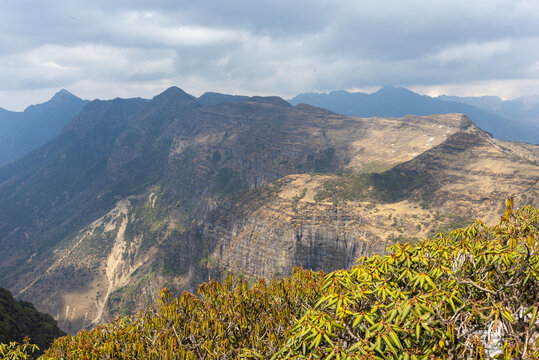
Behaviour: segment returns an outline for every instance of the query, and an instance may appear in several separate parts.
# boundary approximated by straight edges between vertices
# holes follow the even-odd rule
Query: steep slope
[[[459,134],[477,134],[488,143],[498,144],[504,157],[513,162],[515,184],[492,196],[492,201],[501,203],[507,193],[537,195],[528,177],[537,177],[537,147],[495,141],[475,127],[467,117],[458,114],[388,118],[350,118],[307,105],[293,106],[277,97],[252,97],[239,102],[226,102],[213,106],[201,106],[193,97],[174,87],[151,100],[134,99],[91,102],[53,142],[0,170],[0,210],[7,215],[0,222],[0,283],[55,316],[62,328],[72,332],[122,314],[131,313],[153,299],[164,283],[175,291],[193,290],[209,277],[218,278],[231,271],[264,276],[289,273],[293,264],[327,271],[347,266],[358,256],[382,251],[386,244],[406,237],[415,239],[433,230],[433,226],[471,219],[451,212],[457,199],[449,198],[432,206],[422,206],[422,200],[444,193],[445,178],[436,171],[413,173],[410,181],[401,182],[400,172],[395,178],[389,169],[442,147]],[[455,161],[468,149],[464,147],[455,150]],[[518,155],[527,161],[510,158]],[[522,185],[532,190],[521,192]],[[402,230],[410,223],[410,230]]]
[[[46,143],[60,133],[62,129],[82,108],[88,102],[79,98],[65,90],[60,90],[48,101],[42,104],[34,105],[28,107],[22,112],[11,112],[0,108],[0,167],[13,161],[21,157],[30,151]]]
[[[506,140],[521,141],[535,144],[539,144],[539,127],[506,118],[465,103],[441,100],[427,96],[422,96],[403,88],[385,87],[374,93],[368,94],[359,92],[351,93],[344,91],[334,91],[327,94],[312,93],[308,94],[301,94],[288,101],[294,105],[302,103],[323,107],[344,115],[365,117],[378,116],[393,116],[398,117],[412,114],[423,115],[453,113],[462,113],[471,118],[477,126],[490,133],[495,137]]]
[[[0,343],[8,343],[12,341],[22,342],[25,337],[30,337],[32,342],[37,345],[42,351],[49,347],[55,338],[66,335],[58,327],[55,320],[49,315],[38,312],[32,304],[22,301],[16,301],[8,290],[0,288]]]
[[[1,282],[11,288],[18,286],[24,287],[36,280],[34,275],[53,260],[53,251],[65,237],[76,232],[113,208],[118,199],[140,191],[163,175],[169,144],[156,140],[166,126],[172,122],[175,116],[200,105],[179,89],[173,88],[149,101],[140,99],[101,101],[95,101],[86,106],[79,116],[74,119],[55,140],[18,161],[0,169],[0,210],[4,215],[0,221],[0,253],[4,261],[0,264]]]

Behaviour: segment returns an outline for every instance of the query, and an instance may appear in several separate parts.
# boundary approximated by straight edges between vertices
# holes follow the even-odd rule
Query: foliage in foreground
[[[290,337],[290,331],[296,321],[307,309],[312,308],[321,295],[320,290],[323,284],[324,274],[303,270],[296,270],[294,275],[284,279],[267,282],[263,280],[252,286],[242,279],[235,279],[231,276],[222,283],[214,281],[200,285],[198,296],[185,292],[180,298],[170,296],[169,290],[162,290],[158,308],[152,308],[139,314],[135,319],[121,318],[113,323],[98,327],[90,331],[81,331],[76,336],[57,339],[53,345],[45,354],[44,359],[70,359],[201,359],[210,358],[229,359],[239,357],[243,349],[250,349],[251,353],[270,354],[277,352],[286,338]]]
[[[269,282],[261,280],[252,287],[242,280],[230,278],[223,283],[211,282],[200,286],[199,297],[185,292],[181,298],[173,298],[164,290],[157,308],[151,308],[133,318],[122,318],[113,323],[57,340],[42,359],[132,359],[139,358],[162,359],[293,359],[539,359],[539,272],[538,209],[528,206],[513,214],[511,201],[499,225],[488,228],[478,220],[466,229],[458,229],[447,235],[441,234],[417,244],[397,244],[389,248],[387,254],[361,258],[353,269],[336,271],[327,275],[299,269],[290,277]]]
[[[33,358],[32,356],[35,352],[40,350],[38,346],[34,344],[30,344],[29,339],[30,338],[26,338],[20,343],[13,341],[9,343],[4,343],[0,344],[0,359],[13,360],[18,360],[29,359]]]
[[[30,345],[24,343],[26,337],[30,337],[37,346],[42,349],[49,347],[56,337],[57,338],[66,334],[59,329],[55,320],[50,316],[40,312],[31,304],[27,302],[15,300],[10,292],[6,289],[0,288],[0,358],[4,357],[9,352],[22,354],[30,349]],[[39,349],[34,355],[39,354]],[[18,346],[19,350],[15,350]]]

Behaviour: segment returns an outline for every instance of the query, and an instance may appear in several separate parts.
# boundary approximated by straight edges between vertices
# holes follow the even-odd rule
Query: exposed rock
[[[477,128],[467,117],[457,114],[364,119],[346,117],[306,105],[293,107],[278,98],[251,98],[238,102],[228,102],[205,107],[176,87],[150,100],[134,99],[91,102],[57,139],[0,172],[0,236],[0,283],[54,315],[69,333],[135,310],[154,300],[160,287],[166,285],[174,291],[195,290],[200,283],[231,271],[250,276],[272,276],[288,274],[294,265],[329,271],[351,265],[358,257],[384,251],[386,244],[396,241],[414,241],[439,228],[461,226],[477,217],[494,219],[506,196],[514,195],[519,203],[538,201],[538,146],[497,141]]]

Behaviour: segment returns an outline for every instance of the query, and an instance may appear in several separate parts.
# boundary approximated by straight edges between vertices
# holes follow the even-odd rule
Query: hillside
[[[61,90],[54,95],[50,100],[44,103],[36,105],[31,105],[22,112],[14,112],[5,110],[0,108],[0,167],[9,163],[23,156],[32,150],[41,146],[52,139],[61,132],[63,128],[82,108],[87,102],[77,97],[65,90]]]
[[[509,198],[505,212],[497,226],[487,227],[479,220],[469,226],[413,244],[404,243],[391,246],[386,254],[360,258],[352,269],[335,271],[327,274],[298,269],[292,276],[249,284],[243,279],[230,276],[225,282],[211,281],[200,286],[198,296],[186,292],[180,297],[173,297],[166,288],[161,291],[158,305],[144,310],[136,316],[123,318],[89,331],[82,331],[75,336],[59,338],[41,359],[77,358],[98,359],[102,358],[233,359],[296,359],[300,358],[395,359],[445,358],[450,359],[536,359],[539,355],[539,325],[538,316],[539,270],[538,253],[539,209],[528,206],[513,213],[513,200]]]
[[[32,304],[22,301],[16,301],[10,292],[0,287],[0,343],[8,343],[13,341],[22,342],[25,337],[29,337],[33,343],[39,346],[39,348],[44,350],[50,346],[55,338],[66,335],[59,329],[55,320],[49,315],[38,312]]]
[[[294,105],[303,103],[328,109],[340,114],[351,116],[370,117],[376,116],[385,117],[399,117],[407,115],[424,115],[454,113],[461,113],[471,118],[474,123],[483,130],[490,133],[496,138],[507,140],[524,142],[535,144],[539,144],[539,124],[519,121],[512,116],[504,117],[496,113],[490,112],[462,101],[456,101],[452,98],[434,98],[417,94],[405,88],[385,87],[369,95],[361,92],[351,93],[344,91],[333,91],[327,94],[317,93],[300,94],[288,101]],[[509,115],[512,111],[507,111],[502,114]],[[518,111],[512,115],[518,117]]]
[[[194,291],[209,278],[225,278],[229,273],[268,277],[289,275],[292,266],[328,271],[352,266],[356,258],[382,252],[387,245],[402,240],[418,240],[442,228],[461,226],[482,217],[490,224],[496,221],[505,198],[512,195],[521,204],[538,202],[539,147],[493,139],[463,115],[455,114],[390,118],[351,118],[307,105],[292,106],[278,97],[254,97],[238,101],[205,106],[178,88],[172,88],[151,99],[120,99],[91,102],[48,144],[0,170],[0,245],[0,284],[54,316],[62,328],[71,333],[123,315],[132,314],[153,301],[164,284],[177,294],[184,290]]]

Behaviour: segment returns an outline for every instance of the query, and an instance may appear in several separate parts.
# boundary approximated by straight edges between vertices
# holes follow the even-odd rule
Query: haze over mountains
[[[496,96],[467,97],[449,96],[443,95],[437,97],[437,99],[465,103],[504,117],[510,119],[514,119],[525,123],[538,125],[539,121],[539,95],[523,97],[511,100],[504,101]]]
[[[0,108],[0,166],[7,164],[19,158],[34,149],[46,143],[59,133],[63,128],[88,102],[79,98],[65,90],[60,90],[48,101],[44,103],[27,107],[23,112],[16,112],[10,111]]]
[[[293,106],[279,97],[236,97],[220,94],[206,94],[197,99],[174,86],[151,99],[92,100],[50,142],[0,170],[0,284],[54,316],[65,331],[73,332],[121,314],[131,313],[156,298],[157,291],[163,284],[176,291],[192,290],[203,281],[233,272],[251,276],[272,276],[289,273],[293,265],[328,270],[350,266],[358,256],[381,252],[389,242],[423,237],[440,228],[463,225],[477,217],[496,222],[506,197],[515,196],[517,204],[536,203],[539,196],[539,146],[493,139],[466,116],[458,114],[365,119],[345,116],[305,104]]]
[[[441,97],[435,98],[417,94],[405,88],[391,87],[384,87],[376,92],[369,94],[359,92],[351,93],[342,90],[338,91],[333,91],[327,94],[319,93],[307,93],[298,95],[288,101],[293,105],[303,103],[328,109],[344,115],[365,117],[382,116],[400,117],[408,114],[423,115],[454,113],[463,113],[472,119],[477,126],[490,133],[497,138],[514,141],[521,141],[535,144],[539,144],[539,117],[535,107],[531,107],[527,110],[522,99],[511,102],[484,101],[476,99],[453,97]]]

